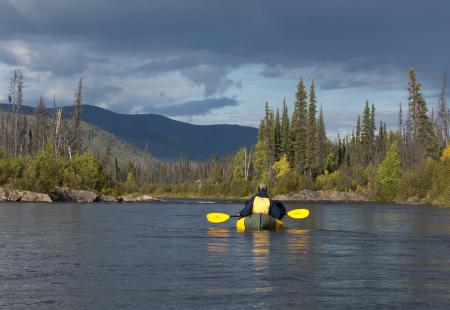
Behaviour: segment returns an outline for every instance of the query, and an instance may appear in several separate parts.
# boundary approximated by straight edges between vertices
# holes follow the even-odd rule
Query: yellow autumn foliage
[[[274,169],[275,173],[276,179],[279,179],[288,173],[290,168],[289,165],[289,163],[287,155],[283,155],[279,160],[274,163],[273,162],[272,168]]]
[[[441,155],[441,160],[445,160],[450,158],[450,145],[448,145],[444,150],[442,156]]]

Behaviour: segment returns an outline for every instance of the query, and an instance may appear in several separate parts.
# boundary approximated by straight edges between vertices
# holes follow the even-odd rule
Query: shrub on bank
[[[416,169],[403,172],[397,191],[397,198],[402,201],[406,200],[410,197],[417,196],[421,198],[427,197],[429,191],[432,185],[436,168],[436,161],[428,158],[418,167]]]
[[[20,178],[23,170],[24,165],[22,161],[16,157],[11,157],[7,155],[4,149],[0,147],[0,185],[3,185],[12,182],[17,178]]]
[[[72,160],[63,156],[55,155],[50,145],[43,149],[35,156],[26,160],[26,167],[23,171],[21,177],[16,180],[16,187],[22,188],[32,191],[46,193],[54,195],[56,186],[62,186],[74,189],[94,190],[101,191],[104,189],[111,189],[114,185],[110,176],[103,168],[95,156],[89,152],[75,155]]]

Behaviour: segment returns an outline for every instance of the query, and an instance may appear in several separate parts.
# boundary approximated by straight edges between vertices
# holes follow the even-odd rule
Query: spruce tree
[[[292,144],[291,131],[288,110],[285,100],[284,99],[283,105],[282,118],[281,123],[280,144],[280,149],[281,153],[287,155],[290,163],[292,164],[293,160],[292,151]]]
[[[375,124],[375,106],[373,103],[371,106],[371,127],[369,143],[372,145],[374,144],[375,140],[376,125]]]
[[[421,91],[421,84],[417,82],[415,71],[410,68],[410,88],[409,86],[410,94],[409,96],[410,100],[410,105],[412,110],[413,130],[414,143],[416,147],[415,151],[423,157],[428,156],[437,156],[437,142],[432,122],[428,116],[428,110],[426,102]]]
[[[318,131],[316,115],[317,113],[317,109],[316,107],[317,101],[315,93],[315,88],[314,81],[312,81],[310,89],[309,102],[307,120],[306,150],[306,163],[305,167],[309,172],[310,176],[317,170],[318,166]]]
[[[275,149],[275,159],[278,161],[281,155],[281,123],[280,116],[278,108],[275,117],[274,131]]]
[[[412,68],[409,69],[408,97],[408,122],[410,138],[411,140],[415,140],[415,138],[417,127],[417,105],[420,98],[420,90],[421,84],[417,83],[415,70]]]
[[[367,164],[371,161],[372,157],[371,155],[373,151],[373,138],[374,134],[373,132],[374,124],[373,126],[374,117],[371,112],[368,101],[366,101],[363,116],[361,132],[361,147],[362,163]]]
[[[47,111],[43,97],[41,96],[35,111],[35,124],[34,141],[30,141],[34,146],[34,152],[36,152],[43,148],[47,139],[48,132],[47,117]]]
[[[402,140],[404,132],[403,116],[402,103],[400,102],[399,106],[398,123],[398,132],[401,138],[402,141],[403,139]]]
[[[321,106],[319,114],[318,125],[318,156],[319,169],[323,170],[325,169],[327,153],[327,144],[326,146],[327,139],[326,135],[324,119],[323,115],[322,106]]]
[[[360,115],[358,115],[357,119],[355,136],[356,144],[358,144],[359,145],[361,141],[361,124]]]
[[[260,122],[258,133],[258,141],[265,141],[265,119],[262,119]]]
[[[385,148],[387,136],[387,131],[386,133],[385,128],[382,121],[380,120],[379,130],[378,135],[376,141],[376,152],[378,156],[376,157],[381,158],[383,158],[386,150]]]
[[[447,76],[445,73],[442,80],[442,86],[440,95],[439,100],[438,112],[437,125],[437,135],[439,147],[443,150],[449,142],[449,119],[450,115],[449,114],[449,110],[447,104],[446,92],[447,80]]]
[[[266,154],[268,161],[268,165],[267,169],[269,169],[269,179],[271,180],[273,175],[272,172],[272,165],[276,160],[276,148],[275,125],[275,118],[274,114],[272,110],[270,110],[268,102],[266,102],[265,107],[266,116],[265,121],[265,140]]]
[[[81,114],[83,95],[83,78],[81,77],[79,81],[77,89],[74,96],[74,109],[72,117],[72,128],[70,145],[71,149],[70,152],[74,154],[77,153],[81,153],[82,149],[81,125]]]
[[[305,167],[305,163],[306,155],[305,157],[306,145],[306,134],[307,112],[307,90],[302,79],[298,84],[297,89],[295,105],[292,122],[292,135],[293,141],[294,163],[295,166],[300,173],[304,172]]]

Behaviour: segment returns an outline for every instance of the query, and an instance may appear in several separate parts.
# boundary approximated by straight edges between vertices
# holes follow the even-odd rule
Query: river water
[[[208,223],[205,218],[206,213],[214,211],[236,213],[242,206],[236,203],[170,203],[152,204],[0,204],[0,308],[9,309],[246,309],[357,308],[450,309],[450,209],[416,206],[361,204],[288,204],[286,208],[309,208],[311,213],[309,218],[304,220],[285,219],[285,232],[256,232],[238,233],[234,227],[234,220],[219,224]]]

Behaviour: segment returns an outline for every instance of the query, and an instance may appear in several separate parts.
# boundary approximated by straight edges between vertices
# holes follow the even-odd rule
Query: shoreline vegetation
[[[357,117],[354,129],[350,135],[329,139],[326,134],[322,108],[318,109],[315,85],[312,80],[308,91],[303,79],[298,83],[292,115],[288,111],[285,101],[281,110],[272,110],[266,101],[265,116],[260,123],[258,136],[253,148],[240,148],[236,153],[221,157],[212,155],[210,160],[195,162],[185,158],[175,161],[159,161],[147,156],[142,162],[121,157],[105,143],[103,150],[94,154],[91,149],[83,147],[88,136],[83,135],[81,118],[83,95],[83,78],[77,85],[74,97],[74,113],[67,118],[53,100],[52,114],[48,113],[44,97],[39,99],[34,116],[26,116],[21,112],[25,76],[17,69],[10,81],[9,108],[6,112],[0,109],[0,201],[35,201],[42,200],[63,201],[130,201],[157,201],[152,197],[172,198],[244,199],[250,197],[260,182],[268,184],[271,197],[281,200],[320,201],[368,201],[434,205],[450,207],[450,170],[449,115],[446,92],[447,77],[442,78],[442,89],[436,108],[429,109],[425,100],[414,69],[409,69],[408,100],[406,107],[399,104],[398,129],[388,129],[386,123],[376,117],[376,105],[365,102],[362,115]]]
[[[216,201],[227,200],[245,201],[249,197],[223,196],[189,196],[183,195],[154,197],[150,195],[139,193],[134,193],[122,196],[109,196],[98,192],[83,190],[75,190],[67,188],[59,188],[61,195],[53,199],[47,194],[31,192],[30,191],[4,188],[0,188],[0,203],[4,202],[17,203],[52,203],[56,202],[61,203],[150,203],[164,202],[167,199],[212,199]],[[368,202],[376,204],[377,200],[371,200],[359,193],[350,192],[328,191],[321,191],[303,190],[293,194],[282,194],[272,197],[272,199],[283,202],[298,202],[302,203],[323,202],[349,203],[353,202],[360,203]],[[425,199],[421,199],[417,196],[411,198],[406,201],[393,201],[385,203],[416,205],[427,205],[434,206]],[[440,205],[433,205],[438,207]]]

